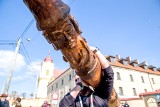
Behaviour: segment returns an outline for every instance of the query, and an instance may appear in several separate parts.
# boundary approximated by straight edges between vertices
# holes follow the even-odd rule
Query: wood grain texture
[[[101,80],[101,74],[102,76],[100,61],[99,63],[98,59],[90,49],[85,39],[80,35],[81,33],[79,26],[77,22],[70,13],[70,7],[64,3],[60,0],[23,0],[33,15],[36,20],[37,26],[38,31],[42,31],[44,36],[49,43],[52,44],[55,50],[60,50],[63,55],[63,58],[70,63],[70,66],[75,69],[76,69],[76,74],[80,76],[82,80],[83,80],[87,83],[93,87],[97,87]],[[116,92],[113,90],[111,99],[110,103],[114,103],[112,102],[118,98],[114,97]]]

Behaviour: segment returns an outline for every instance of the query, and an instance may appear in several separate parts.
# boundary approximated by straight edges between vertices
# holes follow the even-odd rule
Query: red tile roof
[[[130,69],[142,72],[153,74],[160,75],[160,72],[158,71],[156,71],[156,72],[150,69],[145,69],[141,67],[137,66],[138,67],[135,67],[129,64],[125,65],[121,63],[117,60],[116,59],[114,63],[109,61],[110,65],[124,68],[129,69]]]
[[[53,74],[54,78],[55,78],[62,74],[65,70],[55,69],[54,68]]]

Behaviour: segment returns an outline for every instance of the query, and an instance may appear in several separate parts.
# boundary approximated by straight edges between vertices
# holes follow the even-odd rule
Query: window
[[[123,64],[127,66],[128,64],[128,62],[127,61],[123,61]]]
[[[71,91],[71,85],[69,85],[69,91]]]
[[[137,96],[136,90],[137,89],[133,88],[133,95],[136,96]]]
[[[71,73],[69,76],[69,80],[70,82],[72,78],[71,77]]]
[[[51,91],[53,91],[53,87],[52,85]]]
[[[65,84],[64,83],[64,80],[62,78],[62,82],[61,85]]]
[[[56,83],[56,88],[58,88],[58,83]]]
[[[133,81],[133,77],[134,76],[130,75],[130,79],[133,83],[134,79]]]
[[[117,72],[117,80],[121,80],[120,74],[121,73]]]
[[[49,75],[49,70],[46,70],[46,75]]]
[[[62,90],[60,94],[60,98],[61,100],[64,96],[64,92]]]
[[[154,78],[151,78],[153,84],[155,84]]]
[[[110,58],[110,61],[114,63],[115,63],[115,58]]]
[[[119,87],[119,95],[124,95],[123,92],[123,88],[121,87]]]
[[[147,92],[147,89],[144,89],[144,92]]]
[[[142,83],[144,83],[144,79],[142,75],[141,77]]]

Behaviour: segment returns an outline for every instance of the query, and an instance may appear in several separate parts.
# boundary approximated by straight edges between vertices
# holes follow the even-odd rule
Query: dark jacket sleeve
[[[110,97],[113,87],[114,77],[114,73],[110,65],[109,67],[108,67],[104,69],[102,69],[102,73],[103,75],[101,81],[99,85],[95,90],[95,94],[96,94],[103,99],[105,99],[109,101]]]
[[[2,103],[0,99],[0,107],[2,107]]]
[[[74,103],[76,99],[71,96],[69,92],[68,95],[67,93],[61,101],[60,100],[59,107],[73,107]]]

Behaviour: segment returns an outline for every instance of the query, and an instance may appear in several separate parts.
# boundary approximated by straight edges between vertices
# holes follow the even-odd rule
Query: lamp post
[[[15,64],[18,52],[20,47],[21,41],[20,37],[17,42],[16,47],[13,58],[12,62],[8,75],[5,85],[3,91],[3,93],[8,94],[8,92],[10,84],[12,77],[15,66]]]

